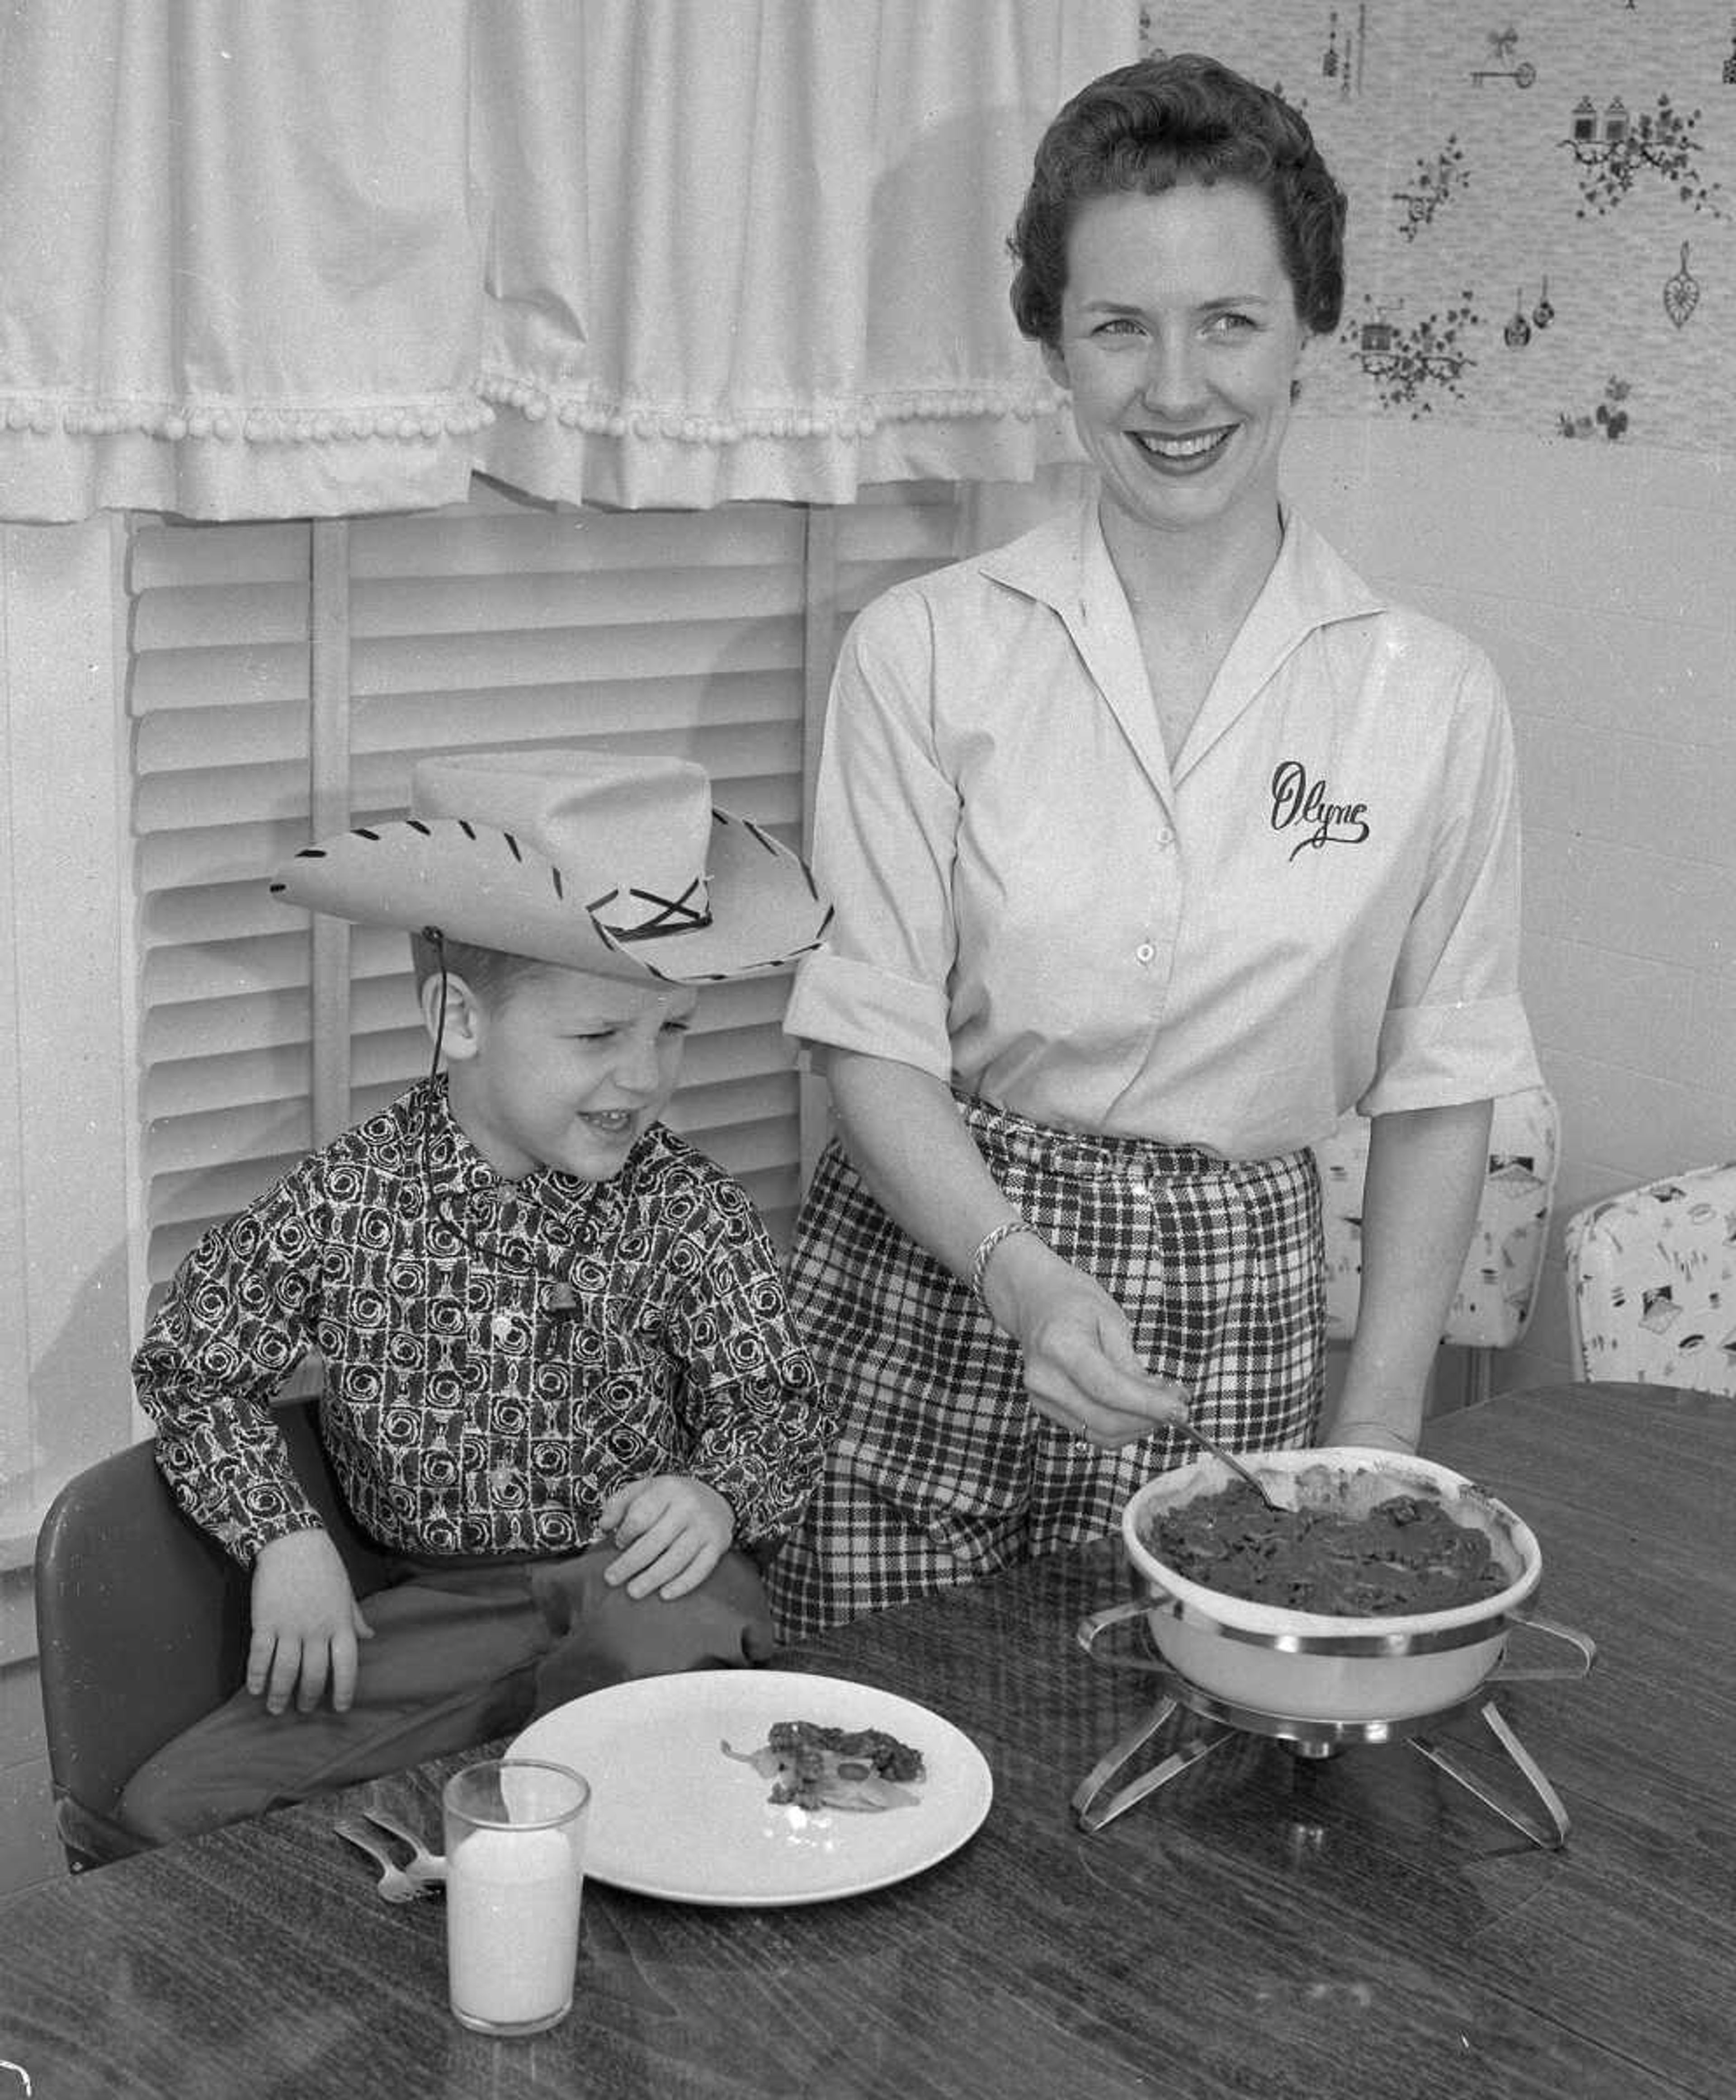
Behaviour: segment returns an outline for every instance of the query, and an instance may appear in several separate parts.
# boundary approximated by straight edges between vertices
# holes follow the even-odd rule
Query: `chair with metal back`
[[[148,1440],[101,1459],[68,1483],[51,1507],[39,1533],[34,1561],[41,1688],[56,1829],[74,1873],[147,1848],[145,1842],[116,1820],[115,1807],[125,1784],[154,1750],[229,1697],[244,1680],[249,1575],[183,1514],[170,1497]],[[315,1402],[285,1402],[276,1411],[294,1462],[344,1556],[359,1595],[380,1586],[381,1563],[348,1519],[319,1436]]]
[[[1573,1214],[1564,1229],[1569,1325],[1576,1371],[1588,1380],[1642,1383],[1736,1396],[1736,1162],[1694,1169],[1602,1198]]]
[[[1470,1352],[1472,1398],[1488,1396],[1494,1352],[1514,1347],[1527,1330],[1536,1302],[1553,1203],[1560,1147],[1559,1114],[1552,1095],[1540,1088],[1496,1098],[1493,1108],[1487,1167],[1469,1247],[1441,1339]],[[1362,1264],[1362,1209],[1370,1132],[1368,1119],[1352,1113],[1315,1148],[1320,1172],[1326,1254],[1328,1339],[1345,1342],[1354,1335],[1359,1312]]]

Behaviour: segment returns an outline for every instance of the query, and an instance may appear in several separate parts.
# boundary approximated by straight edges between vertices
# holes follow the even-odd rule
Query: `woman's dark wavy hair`
[[[1071,99],[1051,121],[1036,152],[1033,178],[1007,247],[1020,266],[1009,293],[1016,321],[1024,336],[1052,346],[1059,342],[1071,226],[1081,205],[1097,196],[1129,192],[1159,195],[1180,183],[1239,182],[1258,190],[1268,201],[1300,318],[1309,331],[1323,335],[1336,329],[1343,302],[1346,196],[1328,169],[1302,116],[1277,96],[1207,56],[1154,55],[1098,77]]]

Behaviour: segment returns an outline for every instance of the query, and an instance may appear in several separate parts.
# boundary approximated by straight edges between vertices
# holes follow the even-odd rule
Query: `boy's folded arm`
[[[804,1351],[751,1374],[712,1387],[697,1400],[694,1448],[687,1471],[723,1496],[734,1511],[736,1544],[751,1545],[780,1538],[793,1529],[818,1483],[832,1425],[817,1373]]]
[[[278,1714],[291,1701],[309,1711],[329,1689],[335,1709],[345,1711],[354,1698],[357,1639],[370,1637],[341,1555],[291,1458],[271,1405],[309,1346],[309,1297],[306,1280],[273,1226],[302,1202],[293,1175],[235,1219],[207,1234],[184,1261],[132,1361],[138,1401],[155,1424],[155,1457],[167,1485],[183,1511],[253,1573],[246,1686]]]
[[[271,1405],[307,1350],[306,1314],[293,1303],[297,1277],[267,1230],[243,1233],[242,1225],[271,1216],[280,1191],[246,1212],[207,1235],[186,1259],[132,1360],[138,1402],[156,1426],[156,1458],[170,1491],[186,1513],[246,1567],[269,1541],[320,1525],[319,1512],[298,1478]]]
[[[713,1168],[711,1200],[718,1220],[725,1221],[670,1309],[665,1336],[681,1379],[680,1412],[689,1442],[681,1469],[716,1489],[733,1508],[737,1546],[770,1543],[792,1531],[819,1482],[826,1449],[836,1429],[835,1414],[788,1304],[779,1262],[751,1197],[720,1169]]]
[[[145,1401],[156,1423],[154,1447],[157,1466],[174,1498],[189,1517],[216,1539],[244,1567],[253,1566],[262,1547],[276,1540],[324,1526],[319,1510],[302,1485],[268,1406],[222,1396],[201,1404],[181,1404],[165,1412]]]

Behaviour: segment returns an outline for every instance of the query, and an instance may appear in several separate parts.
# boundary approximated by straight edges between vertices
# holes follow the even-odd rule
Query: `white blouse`
[[[822,749],[816,818],[815,873],[837,907],[830,946],[800,965],[785,1023],[794,1037],[899,1060],[1042,1123],[1262,1157],[1311,1142],[1353,1104],[1368,1114],[1480,1099],[1540,1082],[1517,982],[1519,853],[1512,733],[1498,679],[1481,651],[1437,621],[1381,602],[1311,527],[1288,514],[1280,555],[1171,768],[1129,609],[1090,502],[1002,549],[894,587],[860,615],[839,662]]]

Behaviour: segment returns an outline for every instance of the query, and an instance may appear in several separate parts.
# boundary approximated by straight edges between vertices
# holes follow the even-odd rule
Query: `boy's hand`
[[[630,1483],[617,1490],[602,1504],[600,1528],[624,1549],[606,1568],[604,1580],[612,1586],[626,1584],[629,1595],[638,1599],[654,1592],[672,1600],[694,1590],[712,1573],[734,1538],[734,1513],[727,1499],[705,1483],[686,1476],[659,1476]]]
[[[329,1682],[333,1710],[344,1713],[352,1703],[357,1673],[357,1642],[372,1635],[356,1602],[341,1555],[325,1530],[307,1529],[272,1541],[261,1549],[255,1561],[251,1591],[251,1639],[247,1661],[246,1688],[255,1696],[264,1693],[268,1713],[282,1714],[293,1695],[300,1711],[311,1711],[318,1704]]]

